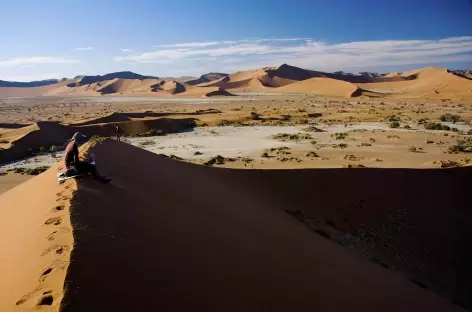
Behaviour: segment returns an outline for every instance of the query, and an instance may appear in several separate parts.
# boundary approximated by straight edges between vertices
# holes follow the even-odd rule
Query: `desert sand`
[[[87,179],[56,185],[57,166],[0,196],[2,221],[9,223],[1,225],[6,279],[2,280],[2,311],[29,311],[46,305],[55,311],[111,310],[116,311],[145,310],[275,310],[279,311],[319,309],[337,311],[351,308],[368,311],[455,311],[460,309],[402,277],[397,270],[410,270],[407,258],[429,265],[409,276],[419,283],[429,284],[427,277],[442,278],[434,273],[439,268],[452,270],[459,280],[451,281],[444,277],[441,283],[467,286],[466,259],[462,266],[453,261],[460,253],[469,228],[465,223],[453,232],[445,231],[452,224],[441,216],[450,213],[447,203],[450,192],[455,193],[455,213],[467,217],[465,182],[471,170],[431,171],[315,170],[273,171],[213,169],[168,159],[116,141],[104,141],[93,148],[102,172],[113,177],[113,184],[101,185]],[[336,242],[344,231],[359,234],[355,229],[362,225],[369,228],[379,224],[390,213],[399,213],[400,208],[412,214],[397,222],[420,226],[405,232],[387,232],[393,245],[388,249],[379,245],[370,254],[388,259],[382,268],[355,251],[346,249]],[[423,197],[426,211],[407,199]],[[432,257],[423,259],[417,245],[429,241],[423,247]],[[428,196],[437,189],[444,195],[444,201]],[[424,215],[434,219],[436,226],[420,221]],[[402,253],[400,260],[389,256],[389,249]],[[316,206],[312,204],[313,189],[317,189]],[[399,239],[405,234],[414,234],[406,241]],[[17,224],[25,226],[18,236]],[[341,189],[344,196],[334,196]],[[402,254],[413,247],[413,253]],[[121,153],[127,158],[116,158]],[[436,232],[432,238],[428,231]],[[397,269],[385,269],[390,265]]]
[[[183,96],[198,96],[205,97],[218,95],[223,96],[233,95],[231,92],[298,92],[339,97],[376,96],[375,90],[389,90],[390,96],[395,97],[399,93],[404,97],[430,97],[440,99],[472,99],[472,82],[469,78],[451,73],[445,68],[425,68],[401,73],[391,73],[378,78],[340,74],[336,74],[312,71],[284,64],[278,67],[267,67],[230,74],[211,73],[189,82],[151,78],[133,73],[115,73],[103,76],[87,76],[64,81],[54,84],[40,87],[26,88],[0,87],[0,98],[10,97],[55,96],[101,96],[105,95],[124,96],[152,96],[156,97]],[[373,91],[371,94],[361,92],[359,88]],[[126,79],[126,74],[130,77],[139,77],[139,79]],[[386,97],[387,93],[383,92],[382,96]]]
[[[0,274],[0,311],[83,311],[200,310],[341,311],[459,311],[472,308],[469,246],[472,228],[468,189],[472,174],[471,80],[436,67],[372,76],[319,72],[283,65],[227,74],[213,72],[191,80],[145,76],[127,72],[96,76],[84,76],[41,87],[0,89]],[[112,178],[112,184],[103,185],[88,178],[56,183],[65,142],[78,130],[92,139],[81,148],[82,155],[93,151],[100,172]],[[36,176],[25,174],[45,166],[51,168]],[[122,143],[115,140],[115,125],[119,126]]]

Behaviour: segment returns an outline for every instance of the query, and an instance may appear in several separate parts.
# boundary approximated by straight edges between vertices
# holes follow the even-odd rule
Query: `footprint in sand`
[[[57,234],[57,231],[55,231],[51,233],[46,237],[47,240],[52,241],[55,239],[55,235]]]
[[[59,196],[56,200],[56,202],[66,201],[71,199],[71,197],[67,196]]]
[[[44,224],[47,225],[57,225],[61,224],[62,220],[62,217],[53,217],[46,220]]]
[[[55,207],[52,209],[52,212],[58,212],[64,210],[65,206],[63,205],[59,205]]]
[[[41,275],[38,279],[39,282],[43,282],[49,275],[53,270],[53,267],[48,267],[50,268],[45,269]]]
[[[39,297],[39,301],[37,302],[41,302],[44,297],[51,296],[52,298],[52,292],[51,290],[47,290],[46,288],[42,286],[38,286],[33,290],[26,294],[22,297],[16,302],[16,305],[21,305],[28,301],[34,297]]]
[[[55,251],[55,253],[60,255],[69,250],[69,247],[66,245],[55,245],[46,249],[41,255],[42,256],[44,256],[53,251]]]
[[[49,306],[53,304],[54,299],[52,295],[46,295],[41,298],[40,299],[37,305],[40,306]]]

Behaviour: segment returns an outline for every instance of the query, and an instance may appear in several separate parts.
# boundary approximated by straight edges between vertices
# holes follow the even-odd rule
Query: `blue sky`
[[[148,0],[83,0],[77,1],[25,0],[20,1],[2,1],[0,15],[0,79],[24,81],[49,78],[71,77],[81,74],[102,74],[115,71],[129,70],[144,74],[163,76],[200,75],[209,71],[230,72],[265,66],[275,66],[286,63],[311,69],[330,71],[399,71],[428,66],[455,68],[472,68],[472,0],[396,0],[392,1],[374,0],[240,0],[236,1],[190,0]]]

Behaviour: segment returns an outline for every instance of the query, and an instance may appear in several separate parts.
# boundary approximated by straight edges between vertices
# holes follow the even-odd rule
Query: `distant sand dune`
[[[313,93],[321,95],[330,96],[349,97],[353,97],[361,95],[361,90],[355,85],[351,83],[333,79],[327,78],[312,78],[310,79],[291,84],[277,89],[283,92],[306,92]]]

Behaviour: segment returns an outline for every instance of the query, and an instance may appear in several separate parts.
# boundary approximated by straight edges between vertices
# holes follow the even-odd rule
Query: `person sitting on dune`
[[[101,182],[106,183],[111,180],[98,174],[95,164],[79,160],[78,144],[81,139],[85,139],[87,137],[79,132],[76,132],[73,136],[65,149],[64,160],[67,170],[75,168],[79,176],[80,175],[84,175],[90,173],[93,179]]]

